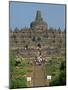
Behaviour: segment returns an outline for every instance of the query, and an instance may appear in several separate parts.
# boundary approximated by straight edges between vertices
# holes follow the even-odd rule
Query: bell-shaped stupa
[[[30,25],[30,26],[33,30],[36,29],[40,29],[43,30],[41,29],[47,30],[48,28],[48,26],[46,22],[44,21],[43,20],[41,13],[41,11],[39,9],[36,14],[35,22],[34,20]]]

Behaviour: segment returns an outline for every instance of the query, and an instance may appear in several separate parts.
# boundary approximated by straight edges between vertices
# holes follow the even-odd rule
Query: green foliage
[[[56,86],[65,85],[66,83],[66,65],[65,58],[63,57],[53,57],[51,58],[50,58],[48,62],[45,66],[45,67],[47,74],[47,75],[51,75],[52,77],[51,81],[49,81],[49,85],[52,86]]]
[[[15,55],[11,50],[10,57],[10,72],[14,72],[13,71],[15,68],[16,61],[15,60]]]
[[[60,66],[60,61],[58,61],[58,59],[56,57],[52,57],[48,62],[45,67],[47,72],[48,73],[46,74],[55,75],[57,71],[58,74]]]
[[[59,71],[60,72],[56,73],[55,77],[51,80],[50,85],[51,86],[57,86],[58,84],[58,86],[62,85],[66,85],[66,65],[65,61],[62,60],[62,61],[59,67]],[[57,71],[57,70],[56,69],[56,71]]]
[[[33,66],[28,62],[30,61],[26,58],[21,58],[21,62],[19,66],[25,67],[28,66]]]
[[[14,54],[15,53],[11,51],[10,54],[10,88],[15,88],[13,89],[18,88],[27,87],[27,81],[25,76],[29,73],[33,72],[31,71],[33,70],[26,70],[25,67],[28,67],[32,65],[29,63],[28,64],[29,60],[26,58],[24,58],[20,56],[15,57],[17,56]],[[18,64],[16,63],[19,62]],[[24,68],[24,69],[23,70],[23,68]]]
[[[13,73],[15,77],[16,74],[16,76],[19,75],[25,75],[26,73],[26,71],[22,69],[15,69]]]
[[[49,64],[46,65],[46,70],[48,75],[52,75],[55,76],[57,72],[58,75],[59,69],[59,64],[56,63],[50,60]]]
[[[20,88],[27,87],[26,80],[26,78],[24,77],[18,77],[20,78],[16,78],[12,80],[11,81],[10,88],[15,88],[13,89],[17,88]]]
[[[18,66],[20,65],[16,66],[16,57],[14,53],[12,51],[10,54],[10,88],[18,88],[27,87],[27,81],[25,77],[22,76],[24,75],[28,72],[27,71],[23,69],[19,69],[20,66]],[[23,64],[23,63],[22,62],[22,64]],[[17,67],[19,68],[16,68]]]

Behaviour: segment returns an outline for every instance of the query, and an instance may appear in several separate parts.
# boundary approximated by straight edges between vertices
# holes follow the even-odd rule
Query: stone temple
[[[41,15],[41,11],[37,11],[36,17],[35,21],[32,22],[30,27],[32,28],[30,29],[43,29],[47,30],[48,28],[48,27],[47,23],[43,21],[43,19]]]
[[[54,55],[58,56],[62,56],[64,55],[65,57],[65,29],[63,32],[60,28],[58,29],[48,28],[48,25],[46,21],[45,22],[43,18],[40,10],[39,9],[36,13],[36,15],[35,20],[31,22],[30,27],[31,28],[23,28],[20,30],[17,29],[17,28],[13,31],[14,30],[10,30],[10,41],[9,39],[10,43],[10,50],[12,50],[17,54],[15,55],[19,54],[23,56],[23,57],[27,57],[29,58],[33,57],[32,59],[36,56],[40,54],[41,54],[43,58],[49,57],[52,56],[56,56]]]

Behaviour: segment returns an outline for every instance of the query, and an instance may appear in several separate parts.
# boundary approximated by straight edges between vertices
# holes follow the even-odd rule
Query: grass
[[[49,63],[45,65],[45,68],[47,75],[51,75],[52,77],[52,81],[56,76],[57,78],[57,74],[58,76],[60,72],[60,68],[61,62],[65,59],[62,57],[57,57],[59,58],[55,57],[53,57],[47,62]]]
[[[20,88],[27,87],[27,82],[26,84],[27,81],[25,77],[17,77],[19,78],[12,79],[10,83],[10,88],[15,88],[13,89],[17,88]]]
[[[16,56],[12,53],[11,52],[10,59],[10,88],[15,88],[13,89],[18,88],[28,87],[27,86],[27,84],[26,75],[31,73],[32,71],[32,69],[28,69],[29,67],[32,67],[32,65],[27,62],[30,61],[26,58],[20,57],[18,57],[18,61],[19,59],[20,61],[19,65],[16,65],[16,60],[17,60]],[[27,68],[27,69],[26,69],[26,68]]]
[[[11,52],[10,57],[10,88],[20,88],[27,87],[27,83],[26,76],[32,73],[32,64],[29,63],[30,60],[28,58],[20,57],[22,56],[18,57],[19,62],[20,61],[19,65],[16,65],[16,62],[17,58],[14,54],[14,53]],[[52,76],[52,80],[50,82],[57,79],[58,80],[58,77],[60,73],[60,67],[61,63],[66,59],[63,57],[54,57],[56,56],[49,58],[48,62],[49,63],[45,64],[45,72],[46,70],[45,75],[48,74],[46,75],[51,75]],[[57,80],[56,82],[59,83]]]

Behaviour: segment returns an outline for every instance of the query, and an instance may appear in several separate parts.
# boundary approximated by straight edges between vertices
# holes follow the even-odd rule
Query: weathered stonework
[[[33,57],[37,55],[40,49],[41,52],[41,55],[44,57],[52,55],[65,55],[65,32],[59,29],[58,30],[50,28],[51,29],[48,29],[48,25],[45,21],[44,22],[42,17],[41,15],[41,11],[37,11],[37,12],[36,16],[35,21],[34,21],[30,24],[30,28],[24,28],[20,30],[15,31],[11,31],[10,34],[10,49],[15,51],[16,55],[18,53],[24,56]]]
[[[48,27],[47,23],[43,21],[43,19],[41,15],[41,11],[37,11],[36,17],[35,21],[32,22],[30,26],[32,27],[30,28],[34,30],[35,29],[41,29],[39,30],[43,29],[41,30],[47,30],[48,28]]]

